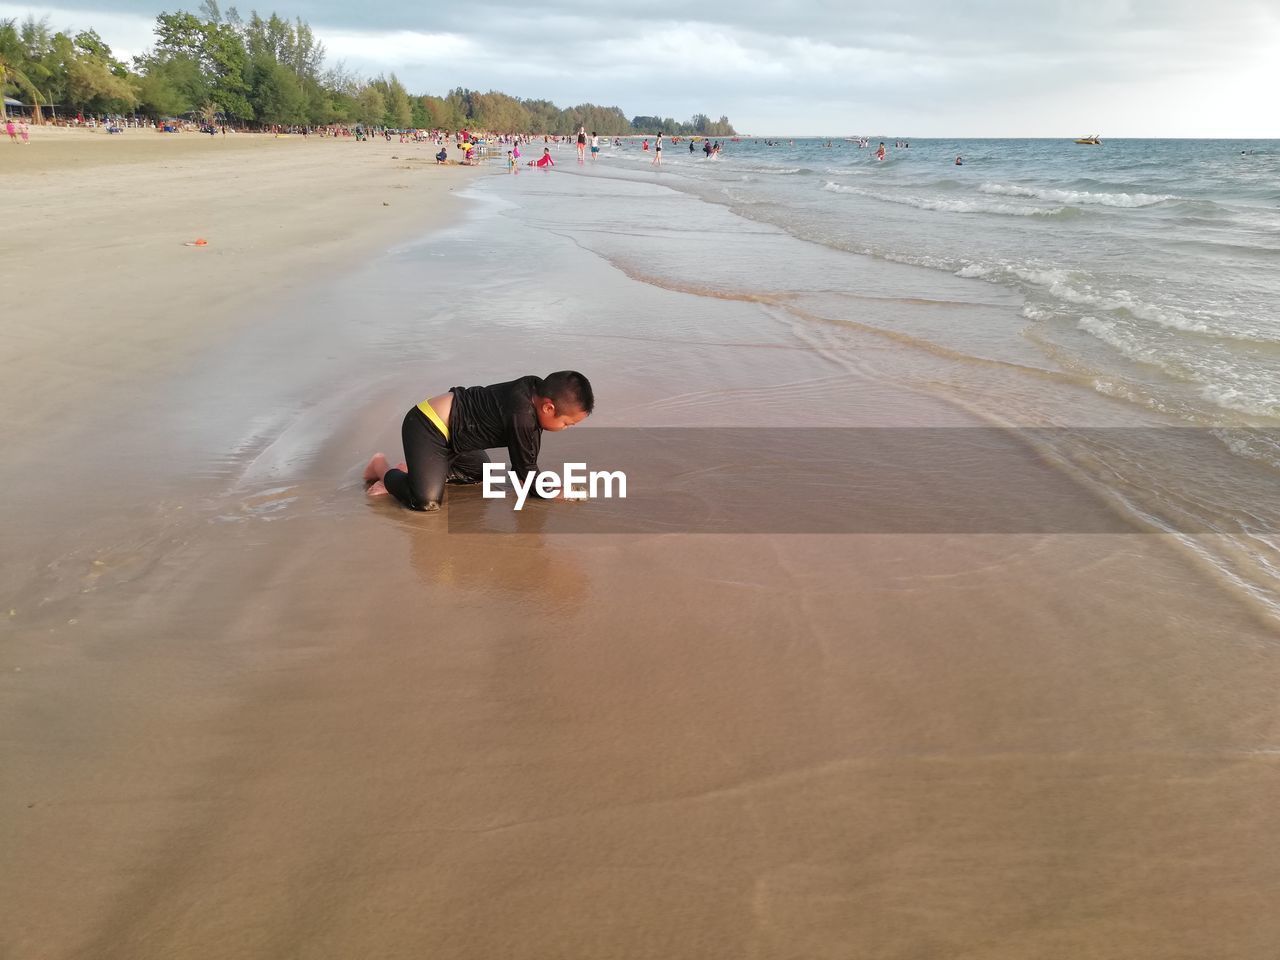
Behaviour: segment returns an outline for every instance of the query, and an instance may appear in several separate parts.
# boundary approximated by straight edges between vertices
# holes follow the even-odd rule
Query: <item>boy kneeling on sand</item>
[[[446,483],[481,483],[488,448],[507,447],[512,471],[522,482],[536,472],[542,430],[557,432],[583,421],[592,411],[595,399],[588,379],[576,371],[560,371],[543,378],[531,376],[487,386],[458,387],[417,404],[406,413],[401,430],[406,460],[393,469],[383,453],[374,454],[363,473],[369,495],[391,494],[402,504],[414,510],[439,511]]]

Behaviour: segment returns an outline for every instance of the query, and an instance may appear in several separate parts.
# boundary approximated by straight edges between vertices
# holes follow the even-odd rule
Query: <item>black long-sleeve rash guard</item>
[[[507,447],[512,472],[523,482],[529,474],[537,472],[542,429],[538,421],[534,398],[541,395],[544,380],[536,376],[526,376],[513,381],[484,386],[451,388],[453,398],[449,424],[450,444],[455,452],[462,453],[474,450]]]

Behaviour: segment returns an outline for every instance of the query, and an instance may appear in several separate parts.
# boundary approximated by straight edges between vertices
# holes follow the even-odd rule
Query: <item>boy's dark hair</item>
[[[553,401],[559,406],[576,407],[589,414],[592,412],[594,404],[593,390],[587,377],[575,371],[559,371],[546,376],[543,381],[542,394]]]

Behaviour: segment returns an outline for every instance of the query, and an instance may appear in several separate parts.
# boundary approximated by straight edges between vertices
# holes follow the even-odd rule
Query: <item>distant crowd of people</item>
[[[456,162],[466,166],[478,163],[492,150],[507,146],[508,167],[514,172],[521,157],[521,146],[529,146],[539,138],[531,134],[478,132],[467,129],[449,130],[441,128],[401,128],[371,124],[269,125],[254,128],[187,117],[156,120],[140,116],[78,114],[74,117],[49,118],[49,125],[104,130],[112,135],[131,130],[152,130],[164,133],[196,132],[214,137],[244,132],[266,133],[274,135],[345,139],[361,142],[377,140],[407,144],[431,144],[440,148],[434,156],[437,163],[448,163],[450,145],[460,154]],[[545,168],[553,166],[550,145],[575,144],[580,163],[589,155],[594,162],[599,156],[602,145],[620,149],[624,147],[624,138],[604,136],[580,126],[576,135],[542,134],[544,149],[538,159],[528,161],[528,165]],[[659,130],[653,138],[643,137],[639,149],[652,155],[652,163],[660,166],[665,143],[676,144],[687,138],[690,155],[701,149],[706,159],[718,159],[723,144],[710,138],[668,136]],[[6,123],[6,132],[11,142],[30,143],[30,129],[26,119],[10,117]]]

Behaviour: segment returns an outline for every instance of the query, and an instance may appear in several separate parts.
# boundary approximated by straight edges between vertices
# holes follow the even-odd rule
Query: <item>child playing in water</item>
[[[531,376],[487,386],[458,387],[415,405],[405,416],[401,431],[406,460],[393,469],[383,452],[375,453],[363,472],[369,495],[391,495],[410,509],[433,512],[440,509],[446,483],[476,483],[482,481],[487,448],[507,447],[512,471],[523,483],[531,473],[536,475],[542,430],[557,432],[581,422],[593,411],[594,397],[590,382],[576,371],[560,371],[543,378]]]
[[[529,161],[529,165],[544,168],[554,166],[554,162],[550,154],[549,147],[544,147],[544,154],[536,161]]]

